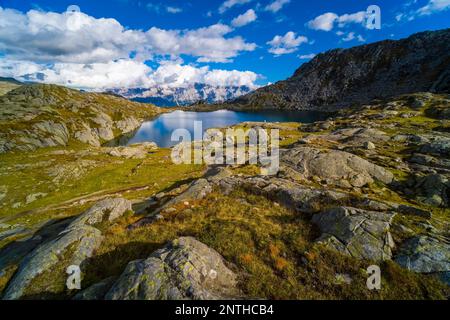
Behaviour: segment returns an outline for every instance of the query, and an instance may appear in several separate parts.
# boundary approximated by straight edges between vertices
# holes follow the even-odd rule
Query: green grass
[[[80,155],[85,149],[74,147],[72,153],[61,155],[51,154],[59,148],[43,149],[27,153],[10,153],[0,155],[0,165],[2,177],[1,184],[7,188],[7,196],[0,205],[0,218],[19,217],[7,223],[12,224],[19,224],[31,226],[54,215],[60,217],[54,210],[42,210],[42,208],[50,207],[67,206],[69,201],[78,198],[97,196],[119,193],[128,198],[145,198],[171,187],[181,181],[189,181],[202,175],[204,167],[200,165],[176,165],[171,162],[169,149],[160,149],[148,155],[146,159],[128,159],[112,157],[101,152],[101,149],[92,149],[92,154]],[[69,175],[69,179],[63,180],[57,185],[49,175],[49,171],[58,166],[69,168],[63,175]],[[26,205],[26,196],[36,193],[46,193],[46,196]],[[86,167],[81,170],[79,176],[70,176],[72,168],[78,168],[81,161],[90,161]],[[21,207],[13,208],[14,203],[22,203]],[[30,211],[30,214],[18,215]],[[33,210],[42,211],[35,214]],[[30,165],[30,167],[23,167],[23,165]]]
[[[248,194],[238,189],[228,196],[215,192],[202,201],[191,202],[187,208],[184,204],[176,206],[176,212],[164,215],[164,220],[130,231],[126,227],[140,217],[131,216],[125,217],[110,227],[106,234],[106,238],[96,255],[87,265],[85,281],[82,285],[87,286],[107,277],[120,275],[129,261],[145,258],[151,253],[169,241],[181,236],[193,236],[216,250],[232,265],[232,269],[238,274],[240,287],[248,297],[275,299],[445,299],[445,287],[433,277],[418,275],[404,270],[392,263],[383,263],[381,267],[383,274],[383,289],[379,292],[369,291],[366,286],[367,275],[364,270],[374,262],[357,260],[315,245],[313,241],[319,234],[306,216],[301,216],[262,197]],[[352,285],[336,284],[336,274],[349,274],[353,280]]]
[[[10,91],[15,89],[19,87],[21,85],[15,84],[10,82],[0,81],[0,96],[4,95]]]

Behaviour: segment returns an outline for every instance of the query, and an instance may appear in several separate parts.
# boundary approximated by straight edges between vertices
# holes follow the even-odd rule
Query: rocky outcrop
[[[147,259],[130,262],[122,274],[104,298],[108,300],[174,300],[191,299],[195,300],[230,299],[240,297],[241,293],[237,287],[237,276],[226,266],[222,257],[215,251],[204,244],[190,237],[183,237],[173,241],[163,248],[155,252]]]
[[[92,131],[88,124],[84,123],[83,123],[79,129],[75,132],[74,133],[74,139],[75,139],[83,143],[88,144],[92,146],[99,147],[101,144],[98,136],[95,135]]]
[[[376,98],[385,98],[408,93],[421,92],[449,92],[450,74],[449,70],[450,54],[450,28],[441,31],[424,32],[413,35],[406,39],[396,41],[388,40],[347,49],[335,49],[319,55],[309,62],[301,66],[288,80],[264,87],[242,97],[230,102],[230,108],[302,109],[326,110],[337,109],[357,103],[367,103]]]
[[[337,150],[323,150],[315,148],[299,146],[286,151],[281,154],[281,163],[292,168],[302,176],[306,180],[316,180],[325,182],[327,185],[338,186],[343,188],[362,187],[376,180],[388,184],[392,182],[394,178],[393,174],[389,171],[383,168],[353,154]]]
[[[418,180],[415,187],[418,194],[418,199],[424,203],[429,205],[441,207],[450,207],[450,180],[446,176],[439,174],[431,174],[424,177],[421,177],[416,180]]]
[[[94,250],[98,248],[103,239],[102,232],[97,225],[114,221],[125,213],[132,210],[130,201],[120,198],[102,200],[81,215],[71,223],[60,233],[55,237],[40,245],[25,257],[21,262],[18,270],[8,285],[2,299],[10,300],[19,299],[24,296],[34,280],[44,273],[51,271],[55,265],[63,265],[64,270],[69,266],[73,265],[83,267],[83,263],[93,254]],[[52,281],[60,281],[57,278]]]
[[[112,277],[110,277],[99,282],[81,291],[74,296],[72,300],[102,300],[107,293],[111,288],[116,280],[116,278]]]
[[[395,258],[395,261],[403,267],[419,273],[433,274],[437,274],[450,286],[450,243],[427,236],[419,236],[407,240],[400,248],[398,253]]]
[[[267,198],[277,202],[290,209],[300,213],[312,213],[317,211],[318,205],[338,203],[342,200],[346,199],[348,195],[344,193],[337,192],[330,190],[308,187],[286,179],[271,177],[249,177],[245,178],[235,177],[220,179],[217,184],[225,194],[226,194],[237,188],[242,188],[251,193],[264,196]]]
[[[53,85],[35,84],[31,85],[24,85],[0,97],[0,154],[12,150],[27,151],[45,147],[66,146],[70,140],[74,140],[97,147],[104,143],[136,130],[144,120],[158,114],[160,110],[155,107],[134,102],[118,97],[110,95],[93,93],[84,93],[66,88]]]
[[[132,116],[131,117],[120,120],[115,122],[115,127],[120,130],[122,134],[126,134],[134,131],[140,127],[141,123],[141,122],[136,119]]]
[[[390,213],[370,211],[347,207],[336,207],[313,216],[312,220],[319,228],[322,233],[321,237],[316,241],[331,248],[360,259],[368,259],[378,261],[391,259],[394,243],[391,235],[389,231],[394,214]]]

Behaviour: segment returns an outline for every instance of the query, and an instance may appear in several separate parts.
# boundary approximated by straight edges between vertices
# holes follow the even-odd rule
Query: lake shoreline
[[[104,144],[104,146],[124,146],[136,143],[149,142],[155,142],[161,148],[171,147],[177,143],[170,141],[170,137],[173,131],[177,129],[186,129],[193,134],[193,132],[195,122],[202,122],[202,133],[211,128],[225,128],[247,122],[289,123],[287,122],[306,123],[313,123],[317,121],[323,121],[334,115],[334,113],[315,111],[282,111],[278,110],[240,111],[223,110],[207,111],[197,111],[176,109],[169,112],[165,112],[150,120],[144,121],[138,129],[128,134],[120,136],[115,139]]]

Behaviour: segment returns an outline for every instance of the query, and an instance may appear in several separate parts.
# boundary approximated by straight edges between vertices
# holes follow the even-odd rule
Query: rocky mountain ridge
[[[419,33],[398,41],[388,40],[346,49],[336,49],[318,55],[309,62],[302,65],[291,78],[259,89],[228,103],[230,109],[287,109],[310,110],[334,110],[362,103],[368,103],[374,99],[381,99],[409,93],[422,92],[450,92],[450,29]]]

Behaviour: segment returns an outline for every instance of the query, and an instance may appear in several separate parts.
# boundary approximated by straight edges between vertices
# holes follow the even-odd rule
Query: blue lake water
[[[293,122],[310,123],[316,121],[325,120],[329,115],[321,112],[307,111],[269,111],[247,112],[239,112],[224,110],[210,112],[193,112],[177,111],[170,113],[164,114],[153,120],[145,122],[137,131],[133,137],[119,144],[129,144],[152,141],[156,143],[160,147],[170,147],[177,144],[177,141],[170,141],[173,131],[180,128],[187,129],[194,138],[194,121],[201,121],[203,132],[211,128],[221,128],[230,126],[249,121],[256,122]]]

